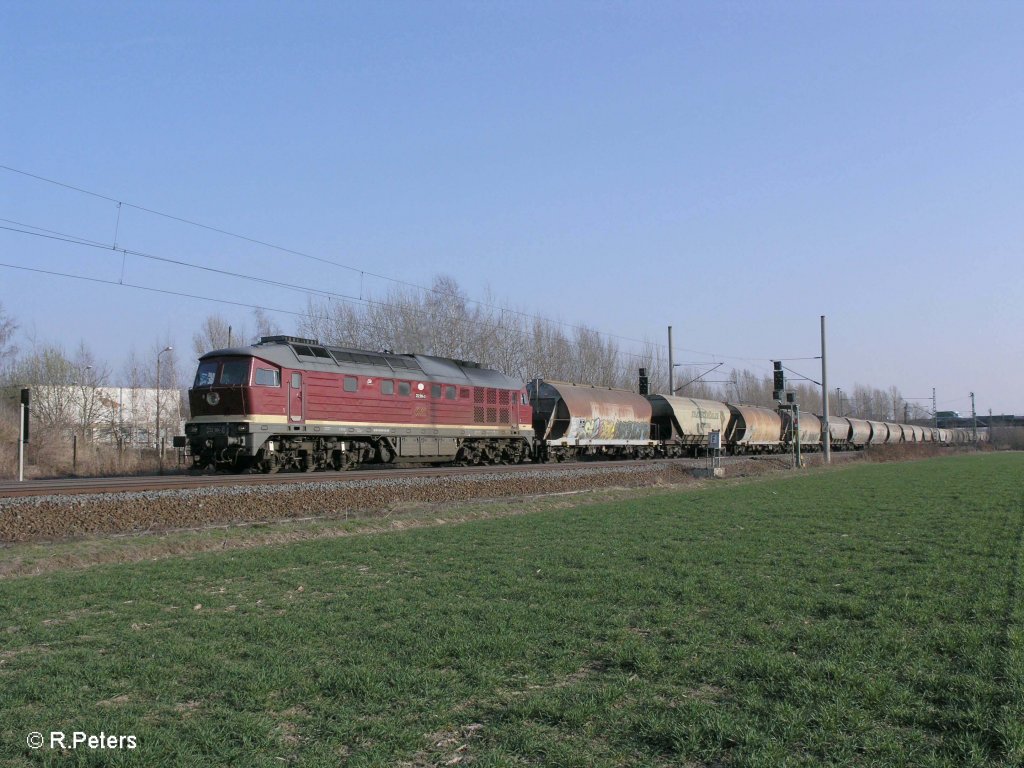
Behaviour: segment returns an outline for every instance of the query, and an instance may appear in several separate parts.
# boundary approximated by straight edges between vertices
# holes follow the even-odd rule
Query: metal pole
[[[158,457],[158,473],[163,474],[162,457],[160,454],[159,437],[160,433],[160,398],[161,390],[160,361],[161,351],[157,357],[157,376],[156,415],[156,434]]]
[[[669,365],[668,378],[669,390],[668,394],[671,396],[675,394],[674,385],[674,365],[673,356],[672,333],[672,326],[668,326],[668,367]]]
[[[794,430],[797,434],[797,469],[799,469],[805,465],[800,455],[800,403],[794,401],[793,406],[793,422]]]
[[[974,392],[971,392],[970,395],[972,403],[972,424],[973,440],[976,445],[978,440],[977,433],[977,417],[975,405],[975,396]]]
[[[73,435],[73,474],[77,473],[77,433]]]
[[[19,474],[18,478],[19,482],[23,482],[24,478],[24,447],[25,443],[24,439],[25,417],[25,407],[24,403],[20,403],[19,436]]]
[[[160,364],[160,358],[162,354],[173,350],[173,346],[168,346],[159,352],[157,356],[157,390],[156,437],[158,457],[158,470],[159,474],[163,474],[163,443],[161,439],[160,428],[160,403],[161,387]]]
[[[826,353],[826,316],[821,315],[821,334],[822,400],[822,411],[823,415],[822,428],[822,441],[824,457],[824,463],[827,465],[831,463],[831,454],[829,420],[830,416],[828,397]]]
[[[936,390],[933,386],[932,402],[933,410],[933,416],[934,426],[937,431],[938,428],[937,404],[936,399]]]

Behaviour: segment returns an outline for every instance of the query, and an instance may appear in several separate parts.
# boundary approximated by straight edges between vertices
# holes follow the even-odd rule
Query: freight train
[[[787,452],[798,434],[803,450],[821,449],[821,420],[807,412],[794,424],[791,414],[762,407],[664,395],[641,395],[628,391],[536,379],[526,383],[475,363],[427,355],[382,353],[330,346],[293,336],[268,336],[252,346],[211,351],[201,357],[189,397],[191,417],[174,445],[188,448],[195,468],[243,472],[339,470],[369,465],[416,463],[471,465],[596,458],[642,458],[695,456],[705,450],[716,432],[725,453]],[[831,448],[850,451],[874,444],[933,442],[947,444],[969,441],[968,430],[940,429],[834,417],[828,422]]]

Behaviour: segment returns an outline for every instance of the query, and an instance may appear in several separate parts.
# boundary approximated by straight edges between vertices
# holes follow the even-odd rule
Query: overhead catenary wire
[[[21,225],[37,231],[24,234],[48,233],[73,244],[107,248],[121,254],[121,270],[119,282],[10,264],[0,264],[3,267],[180,297],[233,306],[266,310],[299,318],[312,318],[314,309],[312,304],[303,312],[135,284],[125,280],[128,256],[150,259],[185,268],[201,269],[227,277],[250,280],[324,298],[329,302],[339,301],[381,306],[386,304],[366,298],[363,281],[368,276],[416,290],[441,296],[454,295],[471,304],[520,317],[595,335],[620,342],[643,345],[644,353],[638,353],[619,348],[616,353],[626,358],[651,361],[656,350],[666,350],[668,346],[646,339],[640,339],[609,333],[585,326],[496,305],[454,293],[369,271],[347,264],[176,215],[102,194],[95,191],[9,166],[0,164],[0,169],[111,203],[117,206],[113,242],[107,243],[71,236],[41,227]],[[360,275],[359,296],[355,297],[318,288],[291,285],[279,281],[202,266],[119,247],[120,226],[124,207],[149,214],[294,256],[356,273]],[[761,357],[729,355],[681,347],[673,348],[719,360],[743,361],[762,371],[767,370]],[[500,332],[509,331],[502,325],[493,325],[469,320],[475,325]],[[816,357],[775,358],[788,362],[821,359]],[[970,397],[942,400],[942,404],[965,402]],[[720,367],[714,362],[700,362],[685,365]],[[808,377],[802,377],[817,385],[821,384]]]
[[[818,386],[822,386],[820,382],[813,379],[785,366],[782,366],[783,369],[793,374],[798,377],[802,380],[808,381]]]
[[[297,285],[246,274],[195,264],[179,259],[174,259],[125,248],[115,248],[110,245],[74,235],[6,219],[0,219],[9,224],[15,224],[26,229],[0,225],[0,230],[8,231],[47,239],[72,245],[84,246],[148,259],[263,284],[294,291],[310,296],[320,296],[332,301],[366,305],[387,306],[387,302],[352,296],[323,289]],[[264,309],[304,318],[310,317],[312,311],[299,312],[234,301],[224,301],[192,294],[148,287],[124,282],[124,264],[120,281],[107,280],[49,270],[36,269],[10,264],[0,264],[0,266],[43,274],[75,278],[103,284],[136,288],[165,294],[189,297],[256,309]],[[503,325],[465,319],[466,322],[487,332],[509,331]],[[644,361],[649,360],[651,356],[619,349],[617,354]],[[415,315],[430,318],[429,313],[413,310]]]
[[[369,276],[420,291],[442,296],[451,296],[449,292],[369,271],[333,260],[165,212],[150,207],[128,202],[81,187],[1,164],[0,169],[115,204],[117,209],[113,243],[105,243],[7,219],[0,220],[35,230],[24,234],[47,234],[70,243],[109,249],[122,253],[121,276],[117,283],[97,279],[93,281],[238,306],[267,309],[257,305],[153,288],[125,282],[126,262],[129,255],[278,287],[312,296],[319,296],[328,300],[382,306],[387,303],[367,298],[364,292],[365,277]],[[301,258],[360,274],[359,297],[320,288],[312,288],[195,264],[117,246],[123,206],[129,208]],[[459,297],[476,306],[585,333],[591,333],[620,342],[643,345],[645,352],[641,353],[618,349],[617,353],[627,358],[648,362],[654,350],[667,350],[667,345],[647,340],[613,334],[585,326],[496,305],[468,297]],[[672,345],[674,349],[710,357],[711,361],[688,363],[684,365],[713,366],[720,360],[743,361],[763,371],[769,371],[762,358],[717,353]],[[278,309],[272,311],[302,318],[312,316],[312,306],[306,312]],[[467,322],[491,331],[506,331],[505,327],[474,321]],[[821,359],[817,356],[775,358],[789,362]],[[791,372],[819,386],[819,382],[786,368]]]
[[[304,317],[305,313],[262,305],[256,305],[232,300],[199,295],[148,286],[138,285],[93,277],[0,262],[0,267],[64,278],[68,278],[117,287],[130,288],[173,296],[200,300],[253,309],[260,309],[300,317]]]
[[[0,163],[0,169],[9,172],[109,202],[118,205],[117,226],[119,231],[121,207],[126,207],[153,215],[302,258],[329,265],[365,276],[369,276],[407,287],[444,296],[450,294],[435,288],[364,270],[354,266],[228,230],[138,204],[128,202],[78,186]],[[550,323],[583,332],[593,332],[610,339],[640,344],[661,349],[667,349],[666,345],[647,340],[613,334],[579,325],[518,310],[500,307],[477,299],[468,298],[467,301],[479,306],[513,314],[527,319]],[[759,363],[761,358],[748,356],[728,355],[681,347],[680,350],[710,357],[714,360],[734,360]],[[116,248],[116,234],[112,250]],[[643,359],[642,355],[631,355]]]
[[[267,311],[300,318],[308,317],[308,313],[262,304],[257,304],[167,289],[63,272],[8,263],[0,262],[0,268],[7,268],[21,271],[121,288],[126,288],[159,294],[214,303],[255,310]],[[734,379],[716,383],[730,383],[738,387],[738,382]],[[959,398],[955,401],[943,401],[942,404],[964,400],[969,398]],[[373,325],[376,330],[384,331],[388,330]],[[714,371],[710,369],[698,379]],[[630,356],[634,353],[622,353]],[[720,367],[721,362],[714,367]],[[682,386],[687,386],[692,381]],[[902,398],[908,400],[913,398]]]
[[[115,283],[137,288],[141,286],[124,283],[125,259],[128,255],[155,261],[257,283],[300,293],[308,297],[317,296],[333,301],[366,305],[387,306],[387,302],[345,294],[321,288],[299,285],[194,263],[182,260],[126,248],[80,236],[1,217],[1,221],[15,226],[0,226],[0,230],[47,239],[69,244],[122,253],[121,278]],[[468,323],[489,332],[507,331],[502,325],[466,319]],[[651,354],[618,349],[617,353],[627,358],[647,362],[651,360]],[[313,311],[308,308],[306,313],[287,312],[299,317],[309,317]],[[570,326],[582,332],[601,333],[582,326]],[[692,365],[718,367],[721,363],[696,363]],[[419,316],[430,317],[426,312],[414,311]],[[237,305],[254,307],[255,305],[233,302]],[[501,312],[508,311],[512,314],[523,314],[501,308]]]

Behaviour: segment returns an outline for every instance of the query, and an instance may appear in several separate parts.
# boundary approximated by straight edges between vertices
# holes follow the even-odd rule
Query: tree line
[[[159,337],[143,349],[130,349],[120,369],[98,359],[83,341],[69,352],[60,342],[27,336],[16,346],[17,321],[0,307],[0,384],[9,394],[13,387],[32,387],[36,392],[33,408],[35,418],[42,427],[78,431],[84,436],[103,428],[115,436],[124,432],[116,422],[124,410],[124,392],[116,404],[104,390],[115,386],[130,393],[153,388],[179,393],[161,404],[161,417],[168,422],[188,415],[184,391],[191,383],[195,358],[214,349],[248,345],[267,335],[292,333],[331,345],[378,351],[413,352],[476,362],[525,380],[535,377],[637,391],[639,368],[647,369],[651,392],[668,393],[668,362],[665,347],[652,341],[642,342],[638,351],[624,349],[619,340],[584,324],[569,325],[537,317],[488,296],[474,302],[451,276],[438,276],[428,291],[402,287],[362,304],[309,299],[304,314],[291,330],[283,330],[262,308],[245,317],[226,318],[216,312],[205,317],[190,337],[192,356],[182,352],[172,337]],[[676,395],[773,407],[771,374],[748,370],[689,366],[674,369]],[[883,389],[856,383],[849,391],[830,391],[830,413],[882,420],[925,419],[929,413],[917,403],[907,403],[896,386]],[[794,381],[791,387],[803,409],[820,412],[821,389],[811,382]],[[8,413],[17,402],[9,395],[3,399]],[[160,378],[157,382],[157,355],[161,355]]]
[[[652,393],[669,392],[669,365],[665,348],[651,341],[642,342],[640,352],[624,350],[617,340],[583,324],[570,326],[534,316],[488,297],[479,302],[471,300],[452,277],[436,277],[429,291],[395,288],[381,299],[361,304],[311,299],[297,327],[297,334],[328,344],[376,350],[409,351],[476,362],[522,379],[541,378],[637,391],[640,367],[646,369]],[[686,366],[675,369],[673,383],[678,396],[728,401],[774,407],[772,375],[749,370]],[[829,392],[830,413],[882,420],[925,419],[929,413],[918,404],[906,402],[895,385],[885,390],[856,383],[848,393]],[[795,381],[790,388],[804,408],[818,412],[821,405],[821,389],[814,383]]]

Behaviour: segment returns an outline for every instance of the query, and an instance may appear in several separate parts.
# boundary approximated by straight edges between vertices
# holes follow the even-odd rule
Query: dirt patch
[[[398,763],[405,768],[427,768],[431,766],[453,766],[472,762],[472,757],[470,753],[471,743],[485,727],[479,723],[471,723],[454,729],[437,732],[426,736],[430,744],[429,748],[416,754],[411,762]]]

